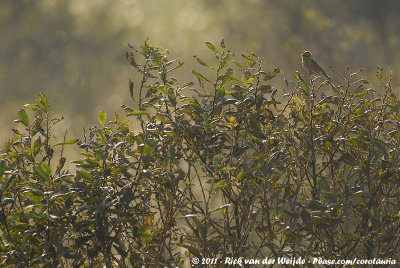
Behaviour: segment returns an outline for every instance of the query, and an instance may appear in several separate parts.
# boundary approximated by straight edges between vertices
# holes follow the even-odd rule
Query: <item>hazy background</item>
[[[1,144],[11,135],[10,129],[20,107],[36,98],[40,92],[44,92],[50,101],[53,116],[65,116],[62,128],[67,128],[70,136],[82,136],[82,126],[89,127],[97,122],[97,112],[104,109],[110,117],[116,111],[121,112],[120,104],[129,104],[128,78],[136,79],[132,68],[125,59],[126,44],[141,45],[147,37],[155,44],[171,50],[171,57],[176,57],[185,62],[185,67],[174,76],[182,80],[193,80],[191,72],[194,65],[193,54],[205,59],[211,56],[203,42],[210,41],[216,44],[223,38],[230,49],[237,54],[252,50],[264,59],[265,70],[281,67],[280,80],[284,77],[292,80],[294,71],[301,70],[299,54],[306,49],[311,50],[322,66],[334,65],[337,70],[344,71],[347,65],[355,70],[364,67],[369,78],[375,74],[377,65],[393,72],[395,88],[399,72],[400,56],[400,0],[333,0],[329,1],[311,0],[162,0],[48,0],[26,1],[0,0],[0,123],[2,127],[0,134]]]

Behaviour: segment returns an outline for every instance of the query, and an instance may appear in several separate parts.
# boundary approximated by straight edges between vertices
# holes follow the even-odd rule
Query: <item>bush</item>
[[[3,266],[28,267],[32,266],[181,267],[192,258],[218,258],[223,263],[208,266],[223,266],[226,257],[263,259],[267,257],[342,259],[375,258],[399,260],[400,246],[399,234],[400,102],[392,92],[391,80],[384,82],[382,69],[378,69],[377,76],[383,90],[366,89],[367,81],[359,78],[360,73],[337,74],[338,85],[312,77],[309,81],[296,72],[296,83],[287,82],[289,94],[270,86],[280,70],[263,71],[261,59],[249,52],[239,61],[225,46],[223,40],[218,48],[207,41],[206,46],[216,55],[217,63],[209,64],[196,57],[203,71],[193,70],[198,83],[183,83],[169,75],[172,71],[182,66],[181,62],[168,59],[168,52],[147,41],[137,49],[131,46],[125,57],[141,77],[138,83],[128,82],[135,108],[123,105],[125,116],[137,120],[137,128],[133,127],[134,122],[120,119],[118,113],[108,124],[105,111],[98,112],[100,127],[94,127],[80,139],[56,141],[51,129],[62,120],[50,118],[48,101],[43,94],[18,112],[19,130],[13,129],[13,137],[4,145],[0,155],[1,200],[0,223],[1,228],[0,258]],[[72,146],[81,153],[82,160],[68,161],[62,152],[65,146]],[[69,161],[77,166],[71,171],[66,167]]]

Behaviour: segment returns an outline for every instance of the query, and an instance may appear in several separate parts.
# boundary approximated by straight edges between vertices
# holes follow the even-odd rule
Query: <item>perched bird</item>
[[[309,71],[310,75],[313,74],[321,74],[325,76],[329,81],[331,81],[330,77],[327,74],[323,68],[313,59],[312,54],[310,51],[306,51],[301,54],[302,60],[302,64],[303,68]]]

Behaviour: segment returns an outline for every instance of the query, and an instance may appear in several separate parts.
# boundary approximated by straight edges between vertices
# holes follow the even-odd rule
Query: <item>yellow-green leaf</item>
[[[98,114],[98,118],[100,123],[104,128],[105,125],[106,115],[105,111],[101,110],[100,110]]]
[[[264,78],[264,82],[265,81],[269,80],[273,78],[279,73],[280,73],[280,69],[278,68],[275,69],[271,72],[267,73]]]
[[[34,168],[36,174],[43,179],[48,182],[49,182],[51,175],[51,169],[47,164],[43,162],[44,163],[42,163]]]
[[[155,150],[156,144],[155,140],[151,139],[150,139],[146,141],[143,147],[143,157],[147,157],[151,156],[151,155]]]
[[[29,124],[29,120],[26,112],[24,109],[20,109],[18,113],[18,118],[20,123],[21,122],[26,126],[30,125]]]
[[[153,217],[150,215],[148,217],[147,215],[146,221],[149,226],[153,225],[152,224]]]
[[[45,112],[49,111],[48,110],[49,105],[47,100],[44,94],[42,93],[41,93],[38,98],[35,99],[38,103],[41,109]]]
[[[205,42],[207,47],[211,50],[215,52],[215,53],[219,53],[219,52],[215,47],[214,45],[209,42]]]
[[[0,163],[0,179],[6,170],[6,162],[5,160],[1,160]]]
[[[207,63],[206,63],[202,60],[200,58],[196,57],[196,60],[203,66],[208,66]]]
[[[206,81],[211,82],[201,74],[194,70],[192,72],[195,76],[204,81]]]

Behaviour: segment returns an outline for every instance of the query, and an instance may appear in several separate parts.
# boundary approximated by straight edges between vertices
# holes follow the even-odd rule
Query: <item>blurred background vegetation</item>
[[[65,115],[63,127],[67,128],[70,136],[81,136],[83,126],[89,127],[97,121],[97,113],[101,108],[109,114],[120,111],[120,105],[129,102],[128,79],[136,80],[124,57],[128,42],[138,47],[147,37],[154,43],[171,50],[172,57],[176,57],[185,62],[186,67],[175,73],[178,78],[185,81],[194,80],[190,71],[195,65],[195,54],[207,60],[208,53],[204,41],[219,42],[223,37],[229,48],[238,54],[247,51],[253,51],[264,60],[265,69],[281,68],[281,78],[293,79],[293,71],[302,71],[299,54],[306,49],[311,50],[318,61],[330,72],[328,65],[333,65],[339,72],[345,72],[347,66],[354,70],[364,67],[366,76],[371,78],[376,72],[376,66],[384,67],[386,71],[392,71],[395,82],[400,68],[400,31],[399,0],[331,0],[327,1],[309,0],[300,1],[292,0],[198,0],[194,1],[178,0],[169,1],[155,0],[98,0],[94,1],[68,0],[15,1],[4,0],[0,2],[0,28],[2,35],[0,46],[0,123],[2,127],[0,134],[1,143],[11,135],[10,129],[17,114],[17,108],[37,97],[39,92],[44,92],[52,105],[53,115]]]

